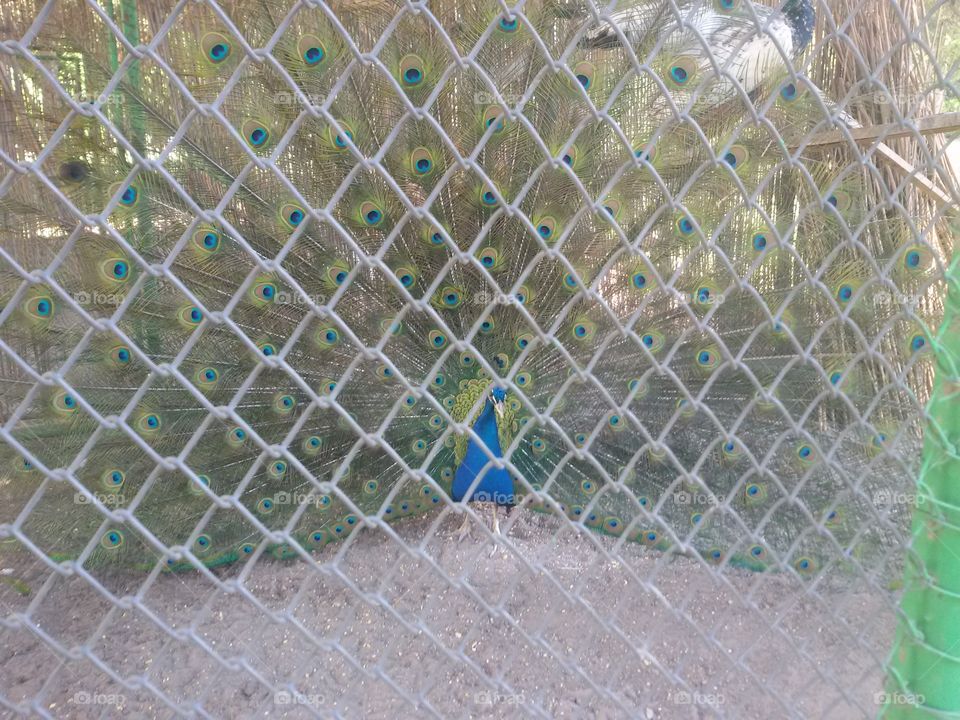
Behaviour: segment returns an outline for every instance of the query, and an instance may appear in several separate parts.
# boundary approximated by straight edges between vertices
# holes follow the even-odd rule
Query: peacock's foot
[[[470,535],[471,527],[471,519],[469,514],[465,513],[463,522],[459,528],[457,542],[461,543]]]

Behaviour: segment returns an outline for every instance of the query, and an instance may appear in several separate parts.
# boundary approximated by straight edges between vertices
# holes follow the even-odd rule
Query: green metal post
[[[887,719],[960,717],[960,253],[956,253],[946,276],[948,289],[944,320],[934,344],[937,355],[937,366],[932,397],[928,407],[928,418],[912,528],[912,540],[907,557],[900,619],[891,655],[885,703],[880,714]]]

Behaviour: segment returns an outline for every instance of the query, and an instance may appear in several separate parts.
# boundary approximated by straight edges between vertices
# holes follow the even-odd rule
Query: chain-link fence
[[[455,2],[13,0],[0,8],[0,440],[0,602],[3,610],[0,703],[7,714],[50,717],[862,717],[950,717],[959,711],[953,392],[956,384],[951,214],[957,201],[957,65],[960,20],[948,3],[789,0],[779,8],[738,0]]]

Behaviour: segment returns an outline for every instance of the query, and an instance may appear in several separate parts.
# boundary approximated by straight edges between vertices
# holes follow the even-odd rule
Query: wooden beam
[[[924,194],[935,201],[949,204],[953,202],[951,197],[931,180],[918,172],[909,162],[882,142],[877,148],[878,152],[889,160],[908,176],[909,180]]]
[[[804,143],[804,147],[816,147],[842,144],[851,138],[859,144],[868,144],[880,138],[885,140],[908,136],[938,134],[960,130],[960,112],[948,112],[912,120],[912,127],[897,123],[890,123],[870,126],[828,131],[815,135]]]

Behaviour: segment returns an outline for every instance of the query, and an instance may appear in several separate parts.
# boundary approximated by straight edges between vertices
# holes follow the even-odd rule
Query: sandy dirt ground
[[[758,574],[724,566],[718,573],[692,558],[665,555],[636,544],[576,531],[553,517],[514,513],[508,534],[513,547],[490,554],[492,543],[480,527],[458,544],[456,515],[408,521],[393,528],[403,543],[383,532],[365,530],[318,553],[315,563],[258,558],[255,562],[204,573],[111,576],[97,579],[123,602],[119,606],[80,577],[54,577],[39,561],[17,571],[33,590],[19,595],[9,582],[0,585],[0,716],[24,714],[71,718],[263,717],[270,718],[503,718],[526,717],[591,718],[854,718],[876,716],[884,662],[896,623],[891,595],[863,582],[803,582],[783,574]]]

